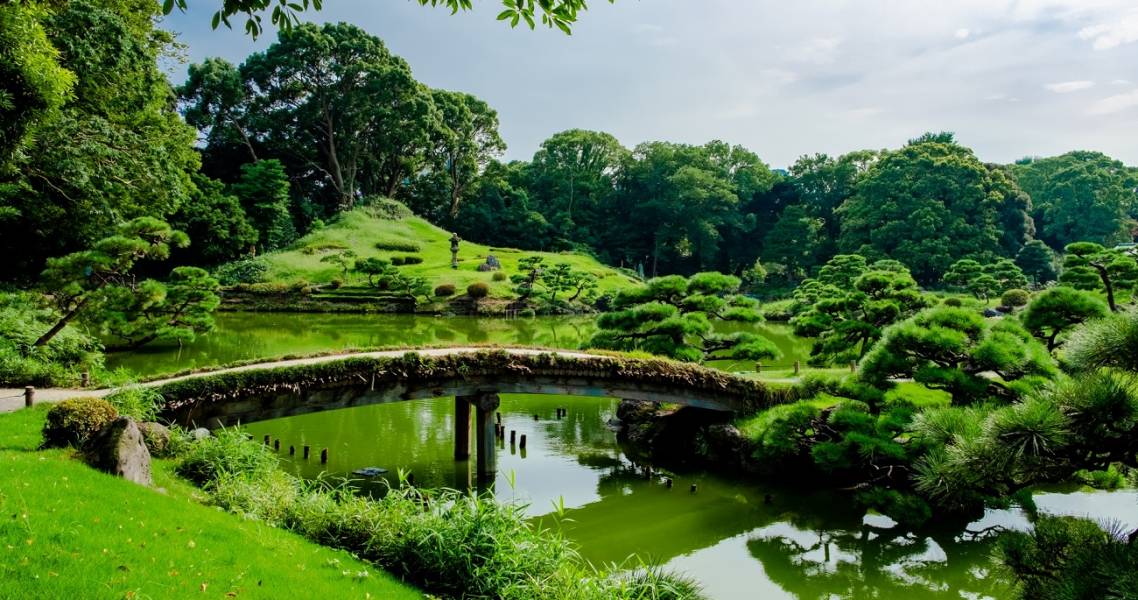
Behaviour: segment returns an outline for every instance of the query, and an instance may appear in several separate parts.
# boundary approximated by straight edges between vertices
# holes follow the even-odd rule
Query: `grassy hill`
[[[498,258],[505,273],[516,274],[519,259],[534,255],[544,256],[546,265],[567,263],[575,268],[596,275],[601,292],[610,292],[638,284],[635,278],[602,264],[594,258],[574,253],[536,252],[486,246],[465,241],[460,243],[458,270],[451,269],[450,233],[410,213],[408,209],[393,201],[381,201],[372,205],[358,207],[341,215],[337,220],[299,240],[288,249],[267,254],[261,258],[268,266],[269,281],[289,284],[304,281],[314,284],[325,284],[344,277],[340,268],[321,259],[342,250],[352,250],[359,258],[378,257],[387,259],[416,254],[423,263],[401,267],[404,273],[427,278],[431,285],[453,284],[461,295],[470,283],[484,282],[491,286],[491,296],[508,297],[512,295],[510,281],[493,281],[493,272],[479,272],[478,267],[491,254]],[[366,285],[366,277],[350,273],[343,283],[347,286]]]

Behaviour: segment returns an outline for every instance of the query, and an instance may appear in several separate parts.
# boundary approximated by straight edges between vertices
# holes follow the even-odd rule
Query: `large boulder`
[[[484,263],[478,265],[477,270],[482,272],[495,271],[500,270],[502,266],[499,259],[490,253],[486,258]]]
[[[92,467],[142,485],[152,484],[151,469],[151,457],[144,440],[143,434],[137,423],[128,417],[119,417],[87,440],[84,446],[84,458]]]

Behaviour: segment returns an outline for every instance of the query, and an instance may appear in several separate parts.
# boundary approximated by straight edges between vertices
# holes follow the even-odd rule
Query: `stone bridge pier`
[[[480,481],[492,480],[496,472],[496,460],[497,442],[495,414],[500,405],[500,399],[497,392],[489,391],[468,395],[455,395],[454,436],[455,449],[454,454],[456,460],[468,460],[470,456],[470,446],[471,410],[475,412],[476,473]]]

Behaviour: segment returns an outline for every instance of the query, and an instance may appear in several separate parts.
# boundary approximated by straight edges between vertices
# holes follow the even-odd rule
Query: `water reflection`
[[[615,412],[616,400],[572,397],[506,395],[500,408],[508,439],[499,446],[499,473],[494,487],[499,496],[529,504],[529,513],[542,522],[553,521],[552,506],[561,497],[567,509],[560,524],[588,560],[619,563],[634,553],[697,577],[712,598],[793,598],[803,600],[838,598],[923,599],[1012,597],[1009,579],[992,561],[993,538],[957,530],[908,531],[885,518],[856,509],[848,495],[794,490],[718,477],[702,472],[650,472],[623,454],[614,433],[606,424]],[[453,400],[440,399],[397,403],[307,415],[250,425],[249,432],[281,438],[283,447],[306,443],[331,449],[328,465],[282,453],[285,465],[307,478],[325,472],[341,475],[366,466],[411,470],[419,486],[470,486],[472,462],[452,460]],[[1114,492],[1045,493],[1037,495],[1037,503],[1044,512],[1113,518],[1138,527],[1138,493]],[[993,525],[1022,529],[1028,523],[1019,511],[991,511],[968,529],[977,533]],[[528,437],[527,452],[509,444],[509,430]],[[375,480],[361,484],[365,490],[381,493],[383,483]],[[566,407],[569,413],[559,421],[555,409]],[[510,472],[516,476],[517,487],[510,487]]]
[[[171,344],[152,344],[138,350],[108,355],[108,365],[113,368],[124,367],[142,376],[217,365],[243,360],[387,346],[415,346],[481,344],[524,345],[576,349],[597,331],[593,317],[540,317],[509,320],[461,316],[443,317],[408,315],[258,313],[217,313],[216,330],[182,346]],[[767,337],[783,349],[782,363],[791,364],[795,358],[804,359],[809,347],[806,342],[793,336],[785,325],[764,324],[744,326]],[[722,368],[751,369],[752,363],[721,363],[713,365]]]

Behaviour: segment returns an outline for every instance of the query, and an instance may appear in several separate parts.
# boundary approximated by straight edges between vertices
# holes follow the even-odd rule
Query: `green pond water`
[[[609,424],[615,415],[617,400],[558,396],[503,395],[500,411],[506,429],[528,437],[526,451],[504,442],[499,447],[495,493],[505,501],[524,502],[534,519],[553,521],[555,502],[566,506],[561,527],[589,561],[621,563],[634,554],[697,578],[712,599],[785,599],[876,598],[880,599],[1011,598],[1009,579],[992,563],[993,540],[978,533],[994,525],[1022,529],[1028,522],[1019,510],[991,511],[963,531],[958,528],[915,534],[882,517],[858,510],[844,493],[805,492],[698,472],[648,470],[625,454]],[[242,359],[367,346],[484,342],[575,346],[593,330],[586,319],[539,319],[512,321],[375,316],[222,314],[217,331],[186,347],[159,349],[115,357],[114,364],[152,373],[216,364]],[[365,466],[389,469],[383,477],[357,480],[362,489],[379,493],[400,468],[414,475],[416,485],[466,488],[473,483],[473,461],[453,461],[453,398],[436,398],[332,411],[251,424],[246,429],[258,439],[265,435],[280,440],[283,466],[304,477],[344,477]],[[1036,494],[1037,505],[1045,512],[1087,516],[1138,526],[1138,492],[1067,491]],[[807,346],[776,326],[764,330],[793,353]],[[322,466],[316,457],[322,447],[329,450],[329,462]],[[311,460],[301,458],[303,445],[314,448]],[[556,418],[557,407],[568,408],[567,417]]]

